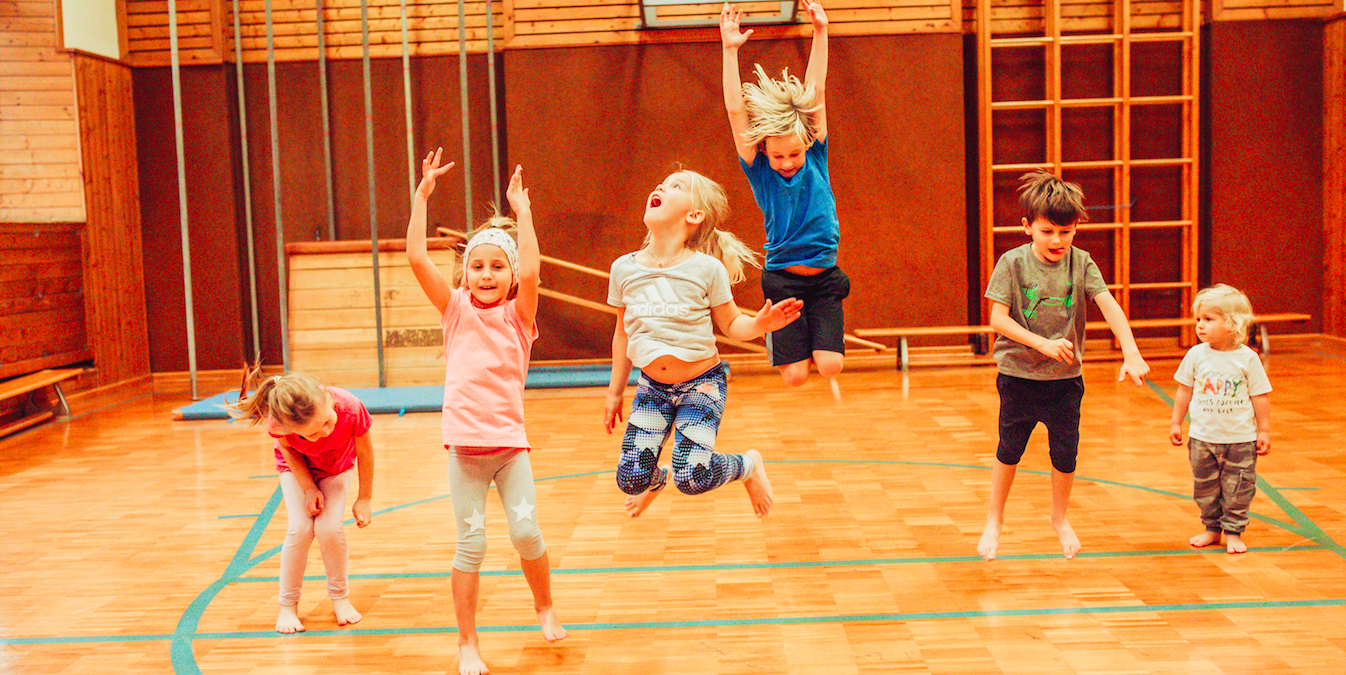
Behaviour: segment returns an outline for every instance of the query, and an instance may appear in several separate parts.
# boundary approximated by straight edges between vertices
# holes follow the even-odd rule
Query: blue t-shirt
[[[806,152],[806,164],[794,175],[787,179],[771,168],[767,156],[759,150],[751,167],[740,158],[741,166],[750,183],[756,201],[764,214],[766,237],[766,270],[777,270],[796,265],[827,269],[836,265],[839,236],[839,223],[827,166],[827,144],[826,140],[815,142]]]

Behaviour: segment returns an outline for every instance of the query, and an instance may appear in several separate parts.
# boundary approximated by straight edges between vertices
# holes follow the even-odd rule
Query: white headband
[[[463,259],[465,266],[472,250],[477,246],[483,244],[490,244],[499,247],[505,254],[510,264],[512,275],[517,279],[518,269],[518,253],[517,244],[513,238],[502,229],[491,227],[480,229],[469,241],[464,250]]]

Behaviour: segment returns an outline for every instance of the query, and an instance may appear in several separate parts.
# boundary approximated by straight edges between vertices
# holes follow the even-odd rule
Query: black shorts
[[[807,276],[781,270],[773,271],[764,270],[762,274],[763,295],[774,303],[793,297],[803,302],[800,318],[781,329],[768,334],[766,338],[772,366],[781,366],[811,359],[813,351],[827,351],[845,354],[843,301],[850,293],[850,280],[839,267],[835,266],[815,275]]]
[[[1047,428],[1051,461],[1054,469],[1062,473],[1073,473],[1076,468],[1079,438],[1080,409],[1084,388],[1082,377],[1060,380],[1036,381],[1000,374],[996,378],[1000,398],[999,427],[1000,439],[996,459],[1006,465],[1018,465],[1034,428],[1041,421]]]

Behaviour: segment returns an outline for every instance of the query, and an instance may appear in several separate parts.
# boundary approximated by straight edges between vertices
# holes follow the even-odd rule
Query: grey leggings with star
[[[505,448],[469,453],[450,446],[449,474],[451,494],[458,537],[453,566],[457,570],[473,573],[478,572],[486,552],[485,513],[486,496],[491,482],[495,483],[505,510],[511,541],[523,560],[535,560],[545,554],[545,545],[538,524],[533,476],[527,449]]]

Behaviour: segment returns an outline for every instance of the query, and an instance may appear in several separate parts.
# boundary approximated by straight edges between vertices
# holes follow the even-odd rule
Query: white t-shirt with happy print
[[[1242,345],[1232,350],[1218,351],[1203,343],[1191,348],[1180,364],[1174,377],[1176,381],[1192,388],[1192,399],[1189,407],[1190,423],[1189,437],[1210,443],[1236,443],[1255,442],[1257,430],[1251,397],[1269,393],[1272,389],[1258,354]]]

